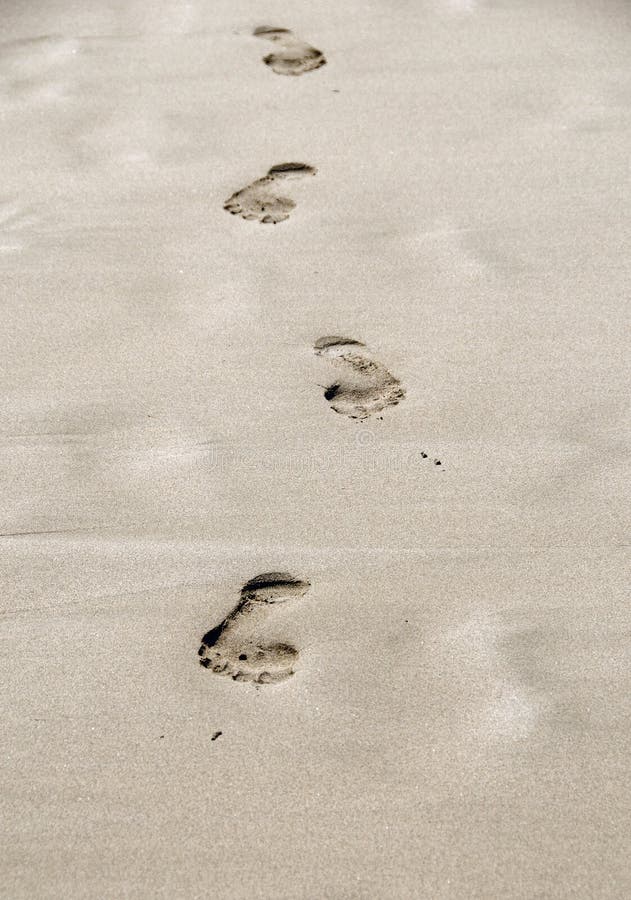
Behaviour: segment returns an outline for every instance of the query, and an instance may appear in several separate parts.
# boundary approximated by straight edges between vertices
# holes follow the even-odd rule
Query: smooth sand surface
[[[1,895],[8,898],[263,898],[269,900],[384,898],[628,898],[631,894],[629,511],[631,507],[629,452],[629,151],[631,132],[631,11],[625,0],[461,0],[136,2],[6,2],[0,47],[2,340],[2,749],[4,760]],[[297,674],[276,685],[239,684],[198,666],[199,639],[232,610],[247,579],[278,570],[310,581],[309,593],[269,611],[267,634],[300,650]],[[312,345],[326,334],[362,340],[406,389],[405,400],[362,422],[334,413],[322,394],[336,375]],[[226,214],[225,199],[285,161],[313,165],[316,176],[287,186],[296,208],[275,227]],[[284,26],[326,55],[326,65],[298,77],[279,76],[261,60],[273,47],[251,35],[256,26]]]

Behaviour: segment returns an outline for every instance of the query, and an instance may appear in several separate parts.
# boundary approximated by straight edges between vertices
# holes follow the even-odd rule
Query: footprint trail
[[[256,37],[274,42],[277,49],[263,58],[263,62],[271,68],[276,74],[283,75],[298,76],[326,65],[326,60],[322,52],[298,38],[289,29],[263,26],[255,29],[253,33]]]
[[[278,184],[285,181],[315,175],[317,170],[309,164],[289,162],[272,166],[266,175],[233,194],[224,204],[224,209],[234,215],[238,215],[247,220],[256,220],[264,224],[276,224],[287,219],[296,205],[293,200],[278,193]]]
[[[269,616],[272,605],[302,596],[309,590],[310,584],[287,573],[272,572],[259,575],[247,582],[242,588],[240,599],[233,611],[217,626],[205,634],[198,652],[200,664],[216,673],[229,676],[236,681],[252,681],[256,683],[273,683],[282,681],[294,674],[299,651],[288,643],[264,643],[256,639],[256,629]]]
[[[363,419],[388,407],[397,405],[405,396],[405,390],[398,379],[387,370],[384,365],[374,359],[364,344],[356,340],[337,336],[326,336],[317,340],[314,346],[315,353],[343,369],[344,375],[325,390],[324,395],[335,412],[357,419]]]

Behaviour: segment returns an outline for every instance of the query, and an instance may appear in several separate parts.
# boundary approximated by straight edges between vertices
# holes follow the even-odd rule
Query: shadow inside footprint
[[[254,29],[253,36],[273,42],[276,46],[275,51],[264,57],[262,61],[277,74],[283,75],[298,76],[326,65],[326,60],[322,52],[296,37],[289,29],[264,26]]]
[[[276,683],[293,675],[299,652],[296,648],[286,643],[262,643],[256,640],[253,633],[257,626],[269,613],[271,605],[304,595],[311,585],[286,573],[271,572],[257,576],[246,583],[242,588],[239,602],[230,614],[217,626],[209,630],[204,636],[198,652],[200,664],[218,674],[227,675],[236,681],[252,681],[258,683]]]
[[[315,175],[317,170],[308,164],[291,162],[278,164],[271,167],[266,175],[234,193],[224,204],[224,209],[234,215],[238,215],[247,220],[257,220],[263,224],[276,224],[287,219],[296,204],[292,199],[279,195],[277,186],[280,182]]]
[[[324,396],[334,411],[354,419],[363,419],[390,406],[396,406],[405,396],[405,390],[398,379],[393,376],[381,363],[372,358],[370,352],[363,343],[353,339],[337,336],[325,336],[315,342],[314,349],[317,355],[324,357],[345,370],[344,378],[338,380],[325,389]]]

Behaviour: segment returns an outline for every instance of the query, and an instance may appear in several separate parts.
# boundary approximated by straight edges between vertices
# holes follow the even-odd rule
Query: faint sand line
[[[0,533],[0,538],[15,537],[41,535],[53,535],[71,533],[88,533],[98,531],[102,527],[107,529],[108,526],[94,526],[93,528],[87,527],[63,529],[47,530],[20,531],[16,532]]]
[[[35,535],[57,535],[85,533],[91,538],[96,532],[119,530],[119,534],[107,539],[109,543],[125,543],[130,545],[130,549],[138,545],[144,546],[158,550],[168,548],[174,551],[180,549],[192,554],[207,552],[230,554],[272,554],[276,553],[300,555],[304,553],[330,555],[342,553],[357,554],[405,554],[431,557],[439,553],[448,555],[492,553],[514,555],[525,555],[533,553],[576,552],[576,553],[625,549],[631,547],[631,543],[615,542],[594,545],[588,544],[528,545],[516,546],[512,544],[502,545],[461,545],[457,546],[441,545],[427,547],[347,546],[343,545],[323,546],[311,546],[263,545],[259,544],[245,545],[214,544],[209,540],[198,540],[193,543],[183,540],[175,540],[166,536],[142,537],[126,531],[130,526],[122,525],[105,525],[85,528],[0,533],[0,537],[15,537]]]

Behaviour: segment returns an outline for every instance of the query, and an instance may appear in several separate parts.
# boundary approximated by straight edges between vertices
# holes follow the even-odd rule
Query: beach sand
[[[384,898],[625,898],[631,895],[629,511],[629,147],[631,132],[630,8],[623,0],[454,0],[378,2],[127,2],[6,4],[0,50],[2,341],[1,474],[3,827],[2,896],[9,898],[263,898],[269,900]],[[299,653],[295,673],[278,684],[239,683],[199,666],[200,639],[231,613],[247,580],[273,571],[308,581],[309,591],[268,607],[261,640],[286,643]],[[406,395],[363,420],[336,413],[323,394],[345,369],[313,346],[329,334],[361,342]],[[295,207],[275,226],[228,215],[223,202],[278,164],[313,166],[315,175],[282,185]],[[275,46],[252,35],[258,26],[286,27],[323,54],[327,63],[294,78],[261,62]]]

